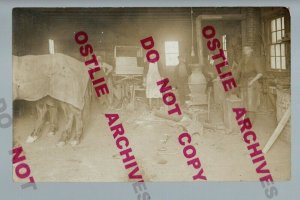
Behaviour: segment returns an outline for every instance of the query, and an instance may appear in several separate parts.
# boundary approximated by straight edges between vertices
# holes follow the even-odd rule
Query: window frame
[[[282,14],[278,15],[274,15],[266,19],[265,18],[264,24],[266,33],[267,33],[265,37],[267,42],[266,46],[267,50],[267,55],[266,62],[268,67],[268,71],[274,72],[278,72],[282,73],[291,71],[290,70],[290,62],[289,49],[288,51],[289,46],[285,39],[289,33],[289,31],[287,25],[287,19],[286,15]],[[280,46],[280,58],[282,57],[281,50],[281,46],[283,43],[285,50],[284,48],[285,60],[285,69],[282,69],[281,65],[280,68],[272,68],[271,61],[271,57],[275,57],[275,63],[276,61],[276,57],[279,57],[277,56],[271,56],[271,46],[274,45],[276,49],[276,46],[278,43]],[[276,41],[274,44],[272,41],[272,32],[277,32],[279,31],[275,27],[275,31],[272,31],[272,22],[273,20],[277,20],[279,18],[283,18],[284,20],[284,29],[280,28],[281,33],[283,29],[284,31],[284,37],[281,37],[281,41],[277,41],[277,33],[276,34]],[[277,25],[277,21],[275,21],[276,27]],[[281,63],[281,58],[280,61]],[[276,63],[275,66],[276,67]]]
[[[179,60],[177,64],[173,65],[167,64],[167,59],[168,55],[176,55],[177,58],[180,54],[180,47],[179,47],[180,45],[178,40],[166,40],[165,42],[164,40],[164,45],[165,61],[165,66],[169,67],[176,66],[179,64]],[[173,53],[171,52],[167,52],[166,45],[167,42],[177,42],[177,47],[178,45],[177,52]]]
[[[55,54],[55,47],[54,40],[50,38],[48,40],[48,44],[49,54],[53,54],[51,55]]]

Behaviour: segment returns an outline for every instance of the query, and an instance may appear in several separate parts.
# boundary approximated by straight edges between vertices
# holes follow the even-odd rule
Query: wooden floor
[[[90,114],[90,119],[84,132],[84,137],[80,145],[75,147],[67,146],[60,148],[55,145],[61,133],[52,137],[46,136],[47,126],[43,131],[43,135],[39,140],[32,144],[25,143],[26,138],[31,132],[34,126],[35,118],[34,113],[29,111],[28,107],[19,115],[14,115],[14,137],[17,142],[22,145],[36,182],[123,182],[128,181],[127,174],[119,155],[104,115],[105,110],[94,104]],[[196,171],[186,165],[186,159],[182,153],[182,147],[178,143],[177,137],[180,133],[172,122],[156,117],[143,107],[139,106],[139,110],[133,112],[107,111],[107,113],[119,113],[135,157],[146,181],[192,181],[192,177]],[[204,173],[209,181],[252,180],[257,181],[258,177],[240,133],[227,133],[221,130],[215,131],[204,129],[203,133],[193,135],[192,142],[197,149],[197,154],[200,158],[204,168]],[[280,138],[275,143],[266,156],[267,162],[275,181],[290,179],[290,144]],[[260,144],[264,146],[276,125],[272,119],[262,115],[258,117],[254,125]],[[64,122],[60,121],[62,127]]]

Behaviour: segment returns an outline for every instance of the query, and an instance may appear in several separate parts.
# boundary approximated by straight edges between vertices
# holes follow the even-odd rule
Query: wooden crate
[[[143,67],[138,67],[137,62],[137,58],[135,57],[117,57],[116,60],[116,64],[115,73],[118,74],[143,74]]]

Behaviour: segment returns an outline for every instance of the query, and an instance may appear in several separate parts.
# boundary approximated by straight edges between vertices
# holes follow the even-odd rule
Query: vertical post
[[[197,42],[197,50],[198,54],[199,64],[202,65],[204,64],[203,59],[203,47],[202,40],[203,42],[202,35],[202,17],[200,16],[199,15],[196,19],[196,26]]]

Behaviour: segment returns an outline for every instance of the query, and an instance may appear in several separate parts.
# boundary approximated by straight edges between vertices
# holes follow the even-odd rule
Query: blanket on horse
[[[29,101],[36,101],[48,95],[58,100],[68,103],[81,110],[83,109],[85,99],[84,99],[88,81],[88,76],[84,67],[83,63],[67,55],[56,53],[57,54],[37,55],[29,55],[18,57],[13,55],[13,89],[14,99],[21,99]]]

